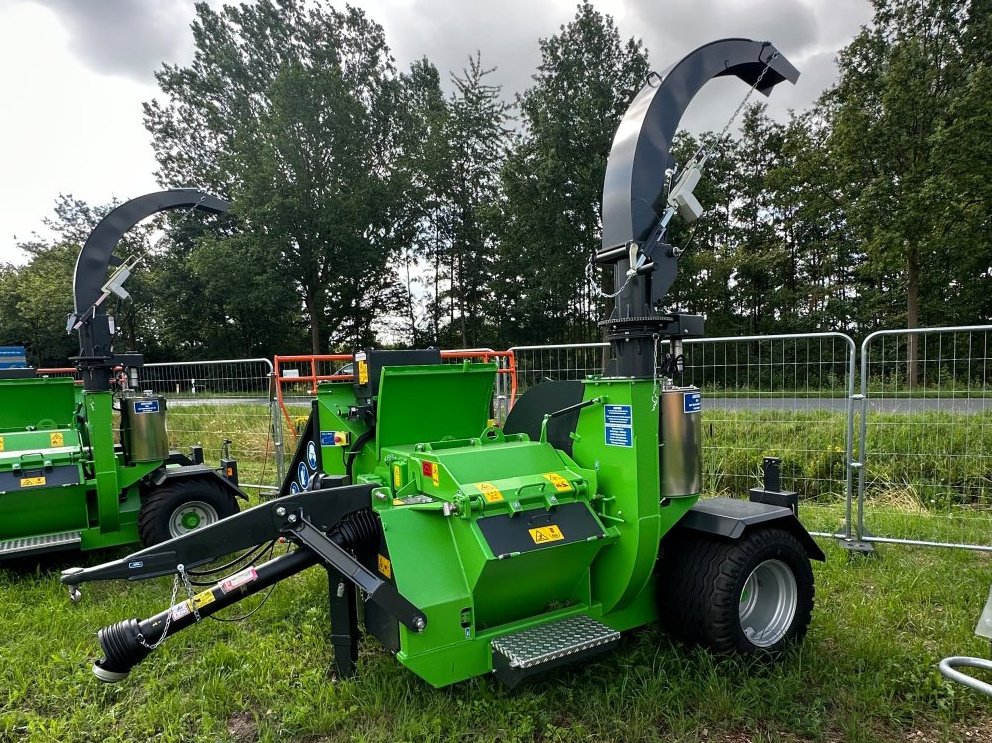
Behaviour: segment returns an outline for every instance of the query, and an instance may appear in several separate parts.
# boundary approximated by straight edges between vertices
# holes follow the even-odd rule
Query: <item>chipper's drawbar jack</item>
[[[393,587],[363,566],[353,554],[376,549],[381,527],[368,507],[373,485],[344,486],[342,478],[324,478],[321,484],[330,486],[279,498],[160,545],[136,553],[122,559],[87,569],[74,568],[64,572],[61,580],[73,593],[84,582],[111,579],[142,580],[177,572],[177,566],[195,567],[216,559],[220,543],[229,552],[241,551],[283,536],[298,546],[296,550],[225,578],[212,587],[145,620],[127,619],[102,629],[97,635],[105,657],[95,662],[93,673],[104,682],[119,682],[165,638],[241,600],[319,563],[328,571],[330,610],[336,670],[342,678],[353,674],[359,646],[356,588],[412,631],[419,632],[426,628],[428,618]]]

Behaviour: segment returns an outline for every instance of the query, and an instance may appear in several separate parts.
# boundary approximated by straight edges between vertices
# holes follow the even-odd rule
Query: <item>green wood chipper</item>
[[[701,498],[701,391],[678,385],[682,340],[702,334],[702,317],[663,312],[661,303],[675,275],[679,251],[664,241],[665,227],[675,212],[690,220],[699,209],[691,191],[700,169],[695,163],[664,197],[671,137],[689,100],[711,77],[735,75],[763,93],[799,74],[770,44],[732,38],[705,46],[688,55],[663,78],[653,77],[634,99],[617,132],[605,179],[603,247],[594,260],[615,270],[615,311],[602,323],[612,353],[603,373],[579,381],[541,383],[523,393],[501,427],[492,420],[494,364],[442,364],[438,350],[356,352],[354,382],[322,383],[281,497],[190,534],[99,567],[66,570],[62,579],[74,592],[85,581],[174,575],[176,589],[186,582],[190,596],[147,619],[127,619],[99,631],[103,655],[93,670],[104,681],[119,681],[167,637],[242,599],[314,565],[327,570],[331,637],[339,677],[355,672],[361,626],[416,675],[438,687],[491,672],[511,686],[534,674],[605,651],[618,642],[621,633],[659,620],[677,635],[720,651],[773,657],[805,635],[814,601],[810,560],[824,557],[774,484],[752,491],[752,499]],[[197,594],[189,588],[188,571],[237,549],[252,563]],[[281,537],[296,548],[264,563],[254,558]]]
[[[40,377],[30,368],[0,370],[0,560],[71,548],[91,549],[140,542],[152,545],[200,528],[239,511],[236,498],[245,498],[237,483],[237,462],[226,455],[217,470],[204,466],[201,448],[195,446],[190,456],[170,451],[166,428],[166,399],[151,392],[133,390],[142,361],[139,353],[114,354],[112,319],[106,312],[105,301],[112,294],[127,298],[123,286],[134,261],[117,261],[112,252],[125,232],[142,219],[164,210],[181,208],[216,213],[227,211],[226,202],[196,191],[176,190],[145,195],[116,207],[95,227],[81,250],[74,273],[75,310],[66,329],[79,331],[81,347],[75,362],[83,383],[78,387],[71,378]]]

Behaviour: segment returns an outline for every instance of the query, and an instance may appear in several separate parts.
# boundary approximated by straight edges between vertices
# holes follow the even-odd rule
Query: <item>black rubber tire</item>
[[[814,579],[808,556],[798,539],[788,531],[778,528],[751,527],[738,541],[727,541],[682,529],[665,538],[659,563],[659,609],[662,624],[672,633],[683,640],[706,647],[719,654],[738,654],[773,658],[805,636],[811,617],[814,600]],[[785,564],[795,581],[796,601],[794,614],[781,639],[768,647],[753,643],[742,627],[740,609],[745,583],[755,568],[770,560]]]
[[[143,500],[138,522],[139,535],[143,544],[148,547],[170,539],[177,535],[170,527],[172,517],[176,510],[188,502],[199,501],[213,508],[219,520],[239,512],[239,507],[236,498],[219,483],[209,478],[201,477],[169,481],[151,491]]]

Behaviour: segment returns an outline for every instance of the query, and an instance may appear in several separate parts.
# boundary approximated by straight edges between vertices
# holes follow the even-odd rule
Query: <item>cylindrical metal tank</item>
[[[160,461],[169,458],[169,445],[166,424],[166,401],[165,397],[147,396],[126,397],[122,401],[122,441],[127,459],[130,463]]]
[[[660,424],[661,462],[661,497],[666,498],[698,495],[702,489],[702,419],[700,390],[695,387],[678,387],[663,390],[661,396]]]

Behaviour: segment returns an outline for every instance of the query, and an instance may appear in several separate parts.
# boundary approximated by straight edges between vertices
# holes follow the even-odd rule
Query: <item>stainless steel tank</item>
[[[127,460],[132,463],[158,461],[167,459],[169,454],[169,445],[166,424],[166,401],[165,397],[149,396],[123,397],[122,404],[122,419],[121,424],[122,442]]]
[[[666,388],[661,394],[660,424],[661,462],[661,498],[668,498],[698,495],[702,489],[702,430],[701,391],[695,387]]]

